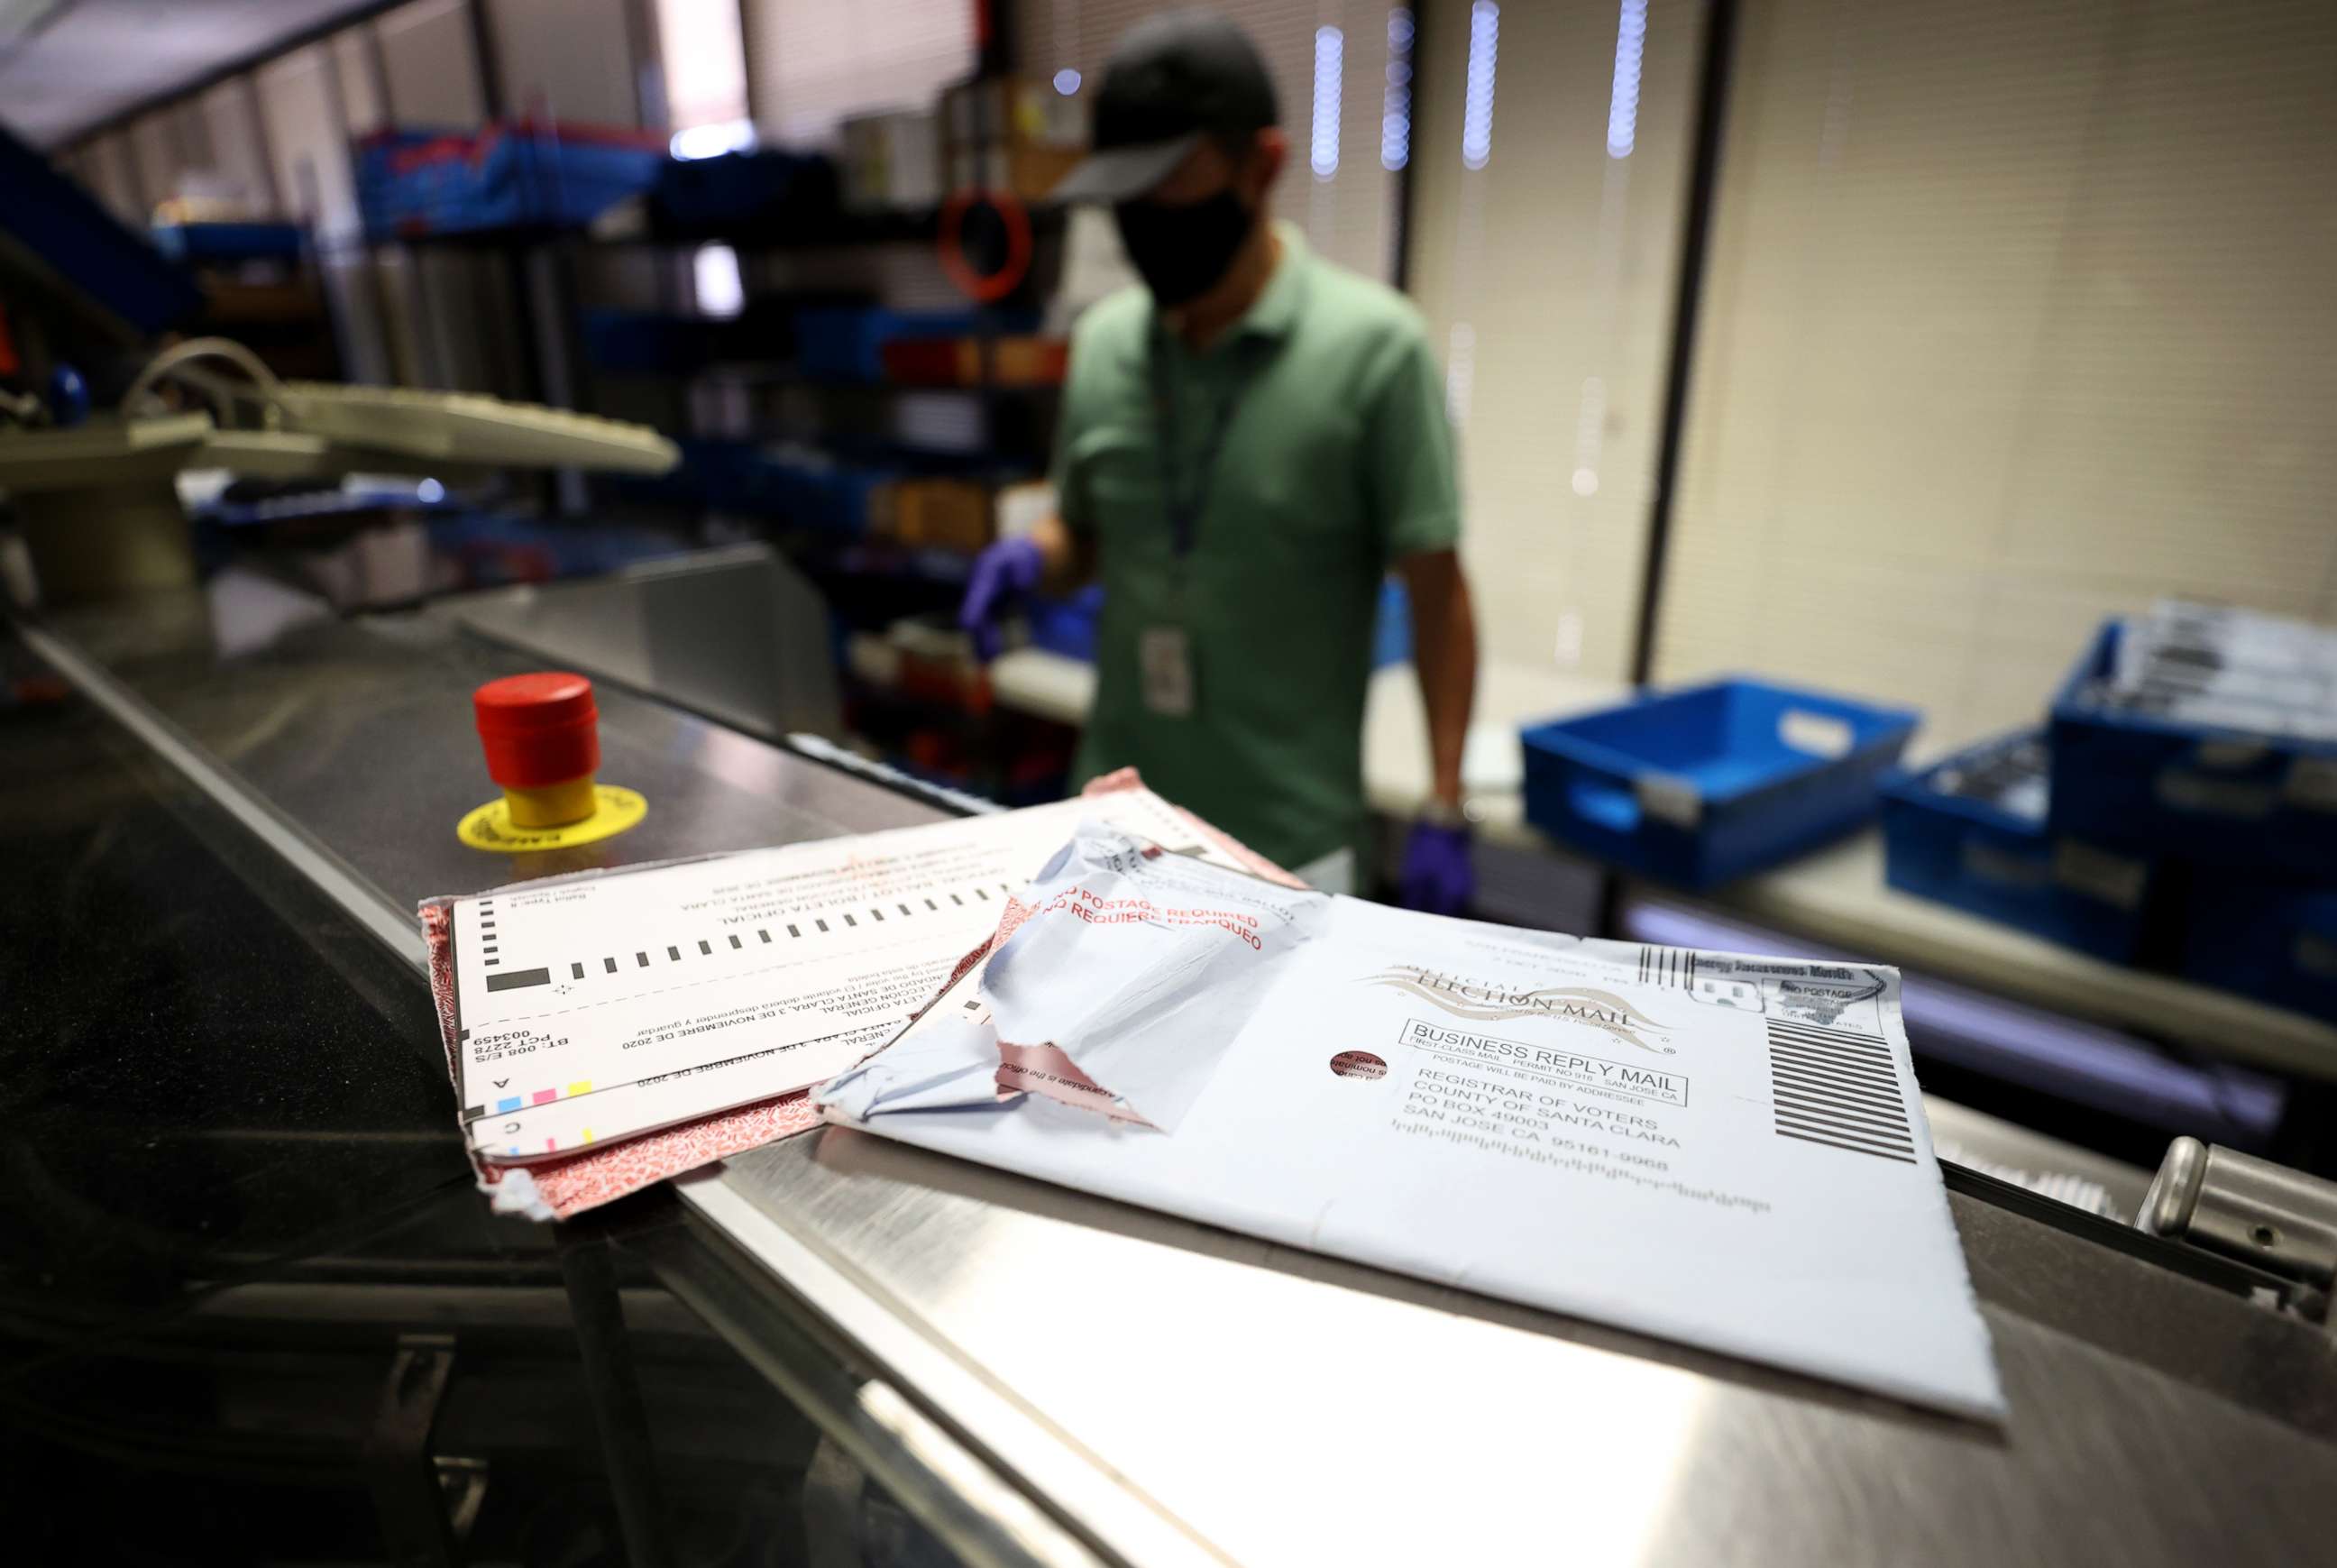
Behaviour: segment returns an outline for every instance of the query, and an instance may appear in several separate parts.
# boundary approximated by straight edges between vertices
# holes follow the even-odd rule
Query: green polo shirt
[[[1062,519],[1074,532],[1094,534],[1105,597],[1098,632],[1098,692],[1078,757],[1077,780],[1133,764],[1154,789],[1289,867],[1361,842],[1364,824],[1361,733],[1379,583],[1400,557],[1453,547],[1460,534],[1454,459],[1441,378],[1419,313],[1397,292],[1311,255],[1295,228],[1278,226],[1283,256],[1247,315],[1198,355],[1159,325],[1149,292],[1129,289],[1093,306],[1076,328],[1053,474]],[[1195,699],[1190,715],[1166,718],[1145,706],[1139,640],[1150,627],[1181,627],[1189,651]],[[1178,562],[1166,484],[1197,491],[1206,449],[1222,428],[1188,555]],[[1171,418],[1156,407],[1156,383],[1175,401]]]

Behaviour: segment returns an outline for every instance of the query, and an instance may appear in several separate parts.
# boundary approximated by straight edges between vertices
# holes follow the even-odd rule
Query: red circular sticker
[[[1384,1077],[1388,1070],[1387,1063],[1382,1057],[1368,1052],[1349,1050],[1336,1054],[1330,1060],[1330,1069],[1335,1075],[1369,1081]]]

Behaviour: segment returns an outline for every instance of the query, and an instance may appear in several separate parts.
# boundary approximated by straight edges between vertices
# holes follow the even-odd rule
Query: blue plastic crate
[[[813,226],[834,218],[838,207],[838,184],[833,159],[820,153],[763,150],[699,159],[675,160],[661,166],[650,197],[662,221],[676,229],[709,230],[754,224]]]
[[[0,240],[10,240],[56,277],[68,281],[73,293],[146,336],[180,323],[201,309],[202,294],[190,271],[165,258],[150,239],[122,223],[83,188],[0,124]]]
[[[728,321],[688,316],[596,308],[579,312],[580,332],[587,359],[598,368],[611,372],[651,375],[685,375],[701,369],[722,350]]]
[[[158,249],[173,260],[195,263],[233,263],[252,260],[298,260],[306,246],[307,235],[299,224],[251,221],[155,224],[151,231]]]
[[[650,186],[668,160],[662,144],[643,133],[584,126],[523,123],[489,126],[476,134],[390,129],[360,139],[354,165],[359,206],[367,235],[375,240],[484,231],[512,228],[582,228],[610,206]]]
[[[2195,869],[2185,894],[2179,970],[2187,979],[2337,1023],[2337,888]]]
[[[510,514],[477,511],[460,505],[434,512],[426,521],[433,554],[454,560],[463,586],[480,587],[504,583],[551,581],[604,574],[645,562],[670,558],[686,553],[688,542],[673,535],[642,528],[606,525],[579,527],[564,522]]]
[[[898,467],[882,464],[844,463],[807,450],[736,440],[700,438],[681,441],[682,462],[665,475],[622,478],[616,483],[624,493],[639,497],[773,517],[791,525],[855,537],[866,534],[877,487],[900,476]]]
[[[2228,867],[2337,881],[2337,742],[2273,737],[2124,710],[2103,704],[2096,687],[2114,670],[2122,628],[2116,620],[2105,625],[2056,699],[2051,715],[2052,795],[2050,826],[2056,833]]]
[[[1104,593],[1100,583],[1092,582],[1067,597],[1033,597],[1027,611],[1031,645],[1072,659],[1094,662],[1098,626]]]
[[[2049,785],[2044,733],[2031,729],[1975,745],[1918,772],[1895,771],[1883,782],[1882,813],[1888,884],[2112,962],[2135,963],[2145,957],[2151,940],[2155,867],[2148,858],[2052,835],[2047,826]]]
[[[1895,762],[1921,720],[1918,713],[1740,678],[1639,698],[1619,707],[1522,730],[1525,815],[1536,827],[1601,860],[1688,888],[1706,888],[1774,865],[1846,832],[1873,817],[1880,778]]]

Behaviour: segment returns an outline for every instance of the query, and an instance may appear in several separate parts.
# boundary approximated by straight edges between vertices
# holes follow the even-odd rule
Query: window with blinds
[[[670,128],[678,132],[738,122],[749,117],[742,16],[738,0],[656,0],[655,13]]]
[[[1450,0],[1429,10],[1415,85],[1411,286],[1442,356],[1463,468],[1464,543],[1487,659],[1613,680],[1628,678],[1637,631],[1641,566],[1665,383],[1703,7],[1693,0],[1617,0],[1566,6]]]
[[[325,45],[313,45],[288,53],[259,67],[252,76],[259,106],[267,126],[267,146],[274,162],[273,178],[285,214],[313,227],[320,243],[337,249],[353,242],[359,228],[358,206],[337,93],[335,54]]]
[[[372,24],[382,59],[389,122],[405,128],[474,130],[485,120],[485,98],[466,0],[415,0],[410,4],[384,14]]]
[[[832,142],[841,119],[893,109],[932,107],[945,86],[971,75],[975,64],[974,6],[968,0],[743,0],[748,81],[755,121],[765,137],[793,146]]]
[[[335,82],[348,132],[352,136],[363,136],[387,123],[385,74],[377,39],[371,29],[359,24],[335,35],[328,43],[336,74]]]
[[[2036,718],[2098,617],[2176,592],[2336,618],[2337,315],[2331,310],[2328,254],[2337,213],[2327,150],[2337,142],[2337,11],[2323,0],[1939,0],[1902,6],[1849,0],[1760,0],[1745,10],[1673,543],[1659,617],[1658,674],[1671,680],[1740,666],[1920,705],[1928,750]]]
[[[592,125],[631,128],[640,123],[628,21],[629,0],[487,0],[503,103],[509,115]]]
[[[207,122],[213,171],[222,181],[222,192],[240,201],[248,211],[265,213],[278,211],[273,174],[269,165],[250,78],[241,75],[219,83],[202,95],[200,106]]]
[[[126,132],[117,131],[93,137],[84,146],[89,184],[113,216],[127,224],[143,225],[147,211]]]
[[[154,208],[180,194],[184,175],[208,168],[210,153],[208,122],[198,104],[186,99],[150,110],[129,125],[128,142],[144,210],[151,216]]]
[[[1248,30],[1275,80],[1283,126],[1292,141],[1291,160],[1276,194],[1276,215],[1299,224],[1317,251],[1375,279],[1392,277],[1396,210],[1394,175],[1409,151],[1409,81],[1390,82],[1390,66],[1407,74],[1412,45],[1410,11],[1374,0],[1229,0],[1217,8]],[[1016,47],[1022,70],[1071,93],[1092,92],[1114,44],[1128,28],[1159,7],[1135,0],[1015,0]]]

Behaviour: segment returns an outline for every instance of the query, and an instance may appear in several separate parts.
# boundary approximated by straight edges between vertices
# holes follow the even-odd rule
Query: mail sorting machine
[[[885,779],[699,717],[654,691],[602,684],[603,775],[650,798],[641,828],[590,848],[494,862],[455,842],[452,825],[483,794],[466,694],[543,656],[479,635],[480,608],[352,621],[269,612],[245,625],[217,582],[200,591],[17,622],[7,652],[16,689],[52,699],[11,715],[3,821],[17,866],[10,951],[29,1114],[7,1275],[10,1413],[49,1466],[134,1458],[144,1475],[209,1475],[225,1452],[248,1468],[271,1432],[325,1430],[402,1562],[495,1555],[497,1534],[596,1522],[636,1563],[744,1559],[705,1548],[711,1530],[790,1558],[907,1563],[2274,1563],[2337,1562],[2337,1363],[2325,1325],[2337,1235],[2327,1186],[2214,1150],[2180,1146],[2146,1194],[2140,1171],[2101,1172],[2142,1225],[2105,1219],[1953,1167],[1951,1200],[2010,1399],[2003,1427],[1963,1424],[1716,1356],[1268,1245],[832,1129],[768,1146],[557,1229],[488,1218],[462,1162],[412,916],[418,898],[503,880],[919,823],[954,808]],[[124,1369],[141,1357],[235,1384],[160,1433],[139,1412],[157,1384]],[[2080,1170],[2084,1155],[2009,1130],[1957,1125],[1958,1142],[2036,1170]],[[593,1439],[582,1472],[530,1447],[528,1415]]]

